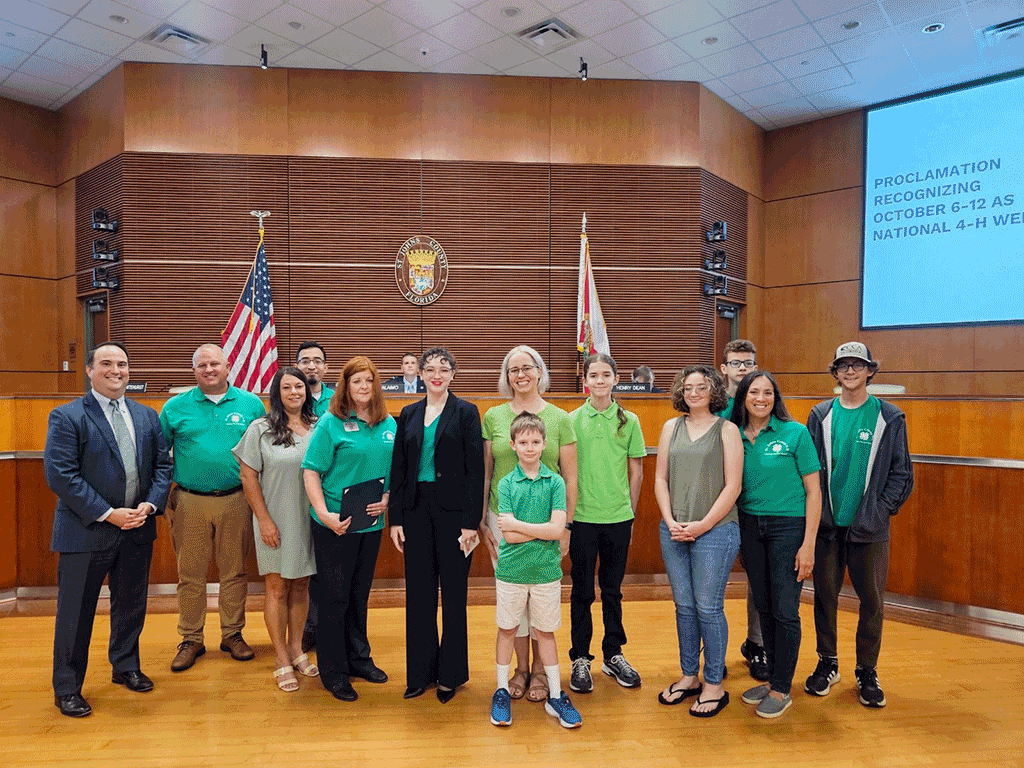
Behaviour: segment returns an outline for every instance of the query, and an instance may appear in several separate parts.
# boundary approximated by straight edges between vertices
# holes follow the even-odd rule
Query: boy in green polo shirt
[[[496,655],[498,687],[492,698],[491,721],[495,726],[511,725],[511,700],[508,684],[515,637],[524,609],[529,608],[530,625],[537,642],[538,654],[552,690],[558,689],[560,678],[555,633],[561,623],[561,565],[560,540],[565,528],[566,500],[564,480],[540,462],[545,445],[545,424],[537,415],[525,411],[514,419],[510,428],[511,443],[518,459],[517,467],[498,483],[498,524],[503,536],[496,569],[496,616],[497,626]],[[578,728],[583,720],[563,690],[558,696],[548,698],[544,709],[566,728]]]

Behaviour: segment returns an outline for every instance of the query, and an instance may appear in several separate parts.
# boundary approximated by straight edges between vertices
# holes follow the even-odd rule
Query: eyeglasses
[[[443,368],[426,367],[421,370],[428,377],[439,375],[446,376],[452,374],[453,369],[447,367]]]
[[[756,368],[757,365],[755,360],[751,359],[752,360],[731,360],[726,363],[727,366],[734,369],[747,368],[751,369]]]
[[[298,360],[298,365],[303,366],[313,364],[311,365],[320,366],[325,364],[325,360],[322,358],[315,358],[303,357]]]
[[[860,360],[848,363],[843,362],[837,363],[834,365],[836,371],[842,373],[852,369],[855,372],[861,372],[865,370],[868,364],[865,362]]]
[[[512,376],[517,376],[521,373],[527,375],[539,368],[535,365],[523,365],[525,366],[508,368],[507,373]]]
[[[710,389],[709,385],[705,384],[701,384],[693,386],[689,385],[683,387],[684,394],[703,394],[707,393]]]

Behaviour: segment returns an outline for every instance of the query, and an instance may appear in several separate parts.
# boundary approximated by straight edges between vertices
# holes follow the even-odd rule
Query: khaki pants
[[[173,546],[177,557],[179,617],[178,633],[185,639],[202,643],[207,606],[206,577],[212,555],[215,559],[220,580],[219,607],[222,639],[241,632],[245,624],[245,607],[247,592],[246,562],[253,538],[251,513],[242,490],[228,496],[214,497],[194,495],[176,486],[168,508]]]

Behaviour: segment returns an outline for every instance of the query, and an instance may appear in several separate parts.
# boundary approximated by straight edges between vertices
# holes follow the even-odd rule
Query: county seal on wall
[[[448,263],[446,255],[441,245],[430,236],[418,235],[411,238],[404,243],[396,256],[395,267],[396,282],[401,293],[410,302],[417,305],[427,305],[437,300],[445,289],[448,279]]]

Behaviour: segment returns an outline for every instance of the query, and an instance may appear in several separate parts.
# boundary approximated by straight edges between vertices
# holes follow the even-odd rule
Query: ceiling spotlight
[[[260,64],[260,68],[264,70],[268,70],[268,55],[263,44],[261,44]]]
[[[120,15],[110,15],[109,18],[112,21],[119,24],[128,24],[129,20],[125,17]]]
[[[295,21],[288,22],[288,26],[294,30],[300,30],[304,28],[304,26],[301,22]]]
[[[5,31],[4,35],[6,36],[4,37],[8,37],[12,38],[16,36],[14,32],[9,31]]]
[[[588,66],[583,57],[580,57],[580,63],[579,74],[582,82],[586,82],[588,78]]]
[[[503,8],[502,11],[503,15],[510,19],[516,17],[521,13],[521,9],[517,7],[513,6]]]
[[[929,34],[933,34],[943,30],[945,25],[942,23],[933,23],[923,27],[922,32]]]
[[[703,39],[701,44],[708,46],[718,43],[718,37],[711,36]]]
[[[853,20],[844,23],[842,26],[845,30],[851,31],[859,27],[861,22]]]

